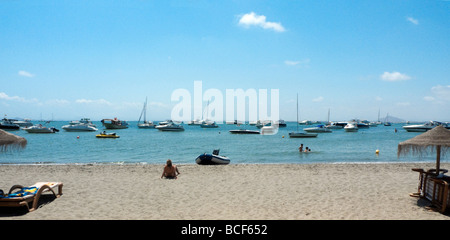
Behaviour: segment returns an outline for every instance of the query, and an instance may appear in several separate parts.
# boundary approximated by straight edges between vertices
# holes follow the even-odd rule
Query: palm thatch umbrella
[[[5,151],[9,148],[16,148],[14,149],[21,148],[25,148],[27,141],[25,138],[12,134],[3,130],[0,130],[0,152],[4,152]]]
[[[425,153],[432,152],[436,151],[437,155],[436,162],[436,174],[439,174],[440,166],[440,162],[441,152],[444,153],[450,149],[450,131],[442,126],[438,126],[426,132],[415,137],[405,141],[398,144],[398,156],[405,155],[411,151],[414,155],[422,155]]]

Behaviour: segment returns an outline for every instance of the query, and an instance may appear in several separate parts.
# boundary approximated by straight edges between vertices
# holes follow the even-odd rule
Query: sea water
[[[108,130],[106,132],[115,132],[121,137],[116,139],[104,139],[98,138],[94,136],[105,129],[98,120],[93,122],[99,130],[95,132],[67,132],[60,128],[69,121],[56,121],[46,125],[55,127],[61,131],[51,134],[44,134],[28,133],[22,129],[11,133],[27,138],[28,143],[25,149],[0,153],[0,164],[150,164],[163,164],[168,158],[177,164],[195,164],[196,157],[204,153],[211,153],[215,149],[220,149],[220,155],[229,157],[232,164],[323,163],[359,163],[434,162],[436,158],[435,153],[421,157],[409,155],[404,157],[397,158],[397,147],[399,143],[420,134],[406,131],[402,128],[403,124],[394,124],[390,126],[379,125],[365,129],[360,128],[358,132],[346,132],[342,129],[333,129],[331,133],[319,133],[316,138],[289,138],[289,132],[297,131],[297,126],[295,122],[287,122],[287,127],[280,128],[277,134],[273,135],[239,134],[231,134],[228,130],[242,129],[259,130],[256,126],[247,125],[235,125],[219,124],[219,128],[201,128],[200,126],[183,124],[185,131],[181,132],[163,132],[156,129],[141,129],[137,127],[137,122],[130,121],[128,129]],[[310,153],[301,153],[297,150],[301,144],[312,149]],[[441,158],[441,162],[449,162],[449,156],[445,155]],[[300,131],[312,125],[306,126],[298,126]],[[375,154],[378,149],[380,154]]]

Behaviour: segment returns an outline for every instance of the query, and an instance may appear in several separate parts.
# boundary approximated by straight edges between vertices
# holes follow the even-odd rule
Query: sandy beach
[[[35,212],[16,214],[0,209],[0,219],[6,220],[19,219],[36,220],[40,219],[65,220],[141,219],[156,220],[216,220],[252,220],[303,219],[308,220],[333,219],[422,219],[450,220],[449,216],[426,210],[427,202],[410,197],[409,193],[417,191],[418,174],[410,168],[434,168],[434,164],[412,163],[400,163],[396,164],[278,164],[234,164],[223,166],[178,165],[181,174],[177,180],[159,179],[164,165],[0,165],[0,189],[7,191],[14,184],[30,185],[40,181],[56,181],[63,182],[63,196],[41,205]],[[450,164],[446,163],[440,166],[449,170]]]

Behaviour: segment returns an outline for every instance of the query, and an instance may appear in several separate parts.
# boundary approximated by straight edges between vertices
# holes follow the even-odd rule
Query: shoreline
[[[13,214],[0,210],[0,220],[26,219],[31,220],[45,219],[86,220],[145,219],[152,220],[336,220],[344,219],[355,220],[365,219],[374,220],[396,219],[401,220],[415,219],[420,220],[450,220],[450,216],[426,210],[427,202],[419,199],[410,197],[409,193],[417,191],[418,174],[410,168],[434,168],[435,163],[362,163],[270,164],[234,164],[219,166],[205,166],[194,164],[175,164],[179,166],[181,174],[177,180],[160,179],[163,164],[123,164],[49,165],[45,164],[9,165],[0,165],[1,182],[0,188],[7,191],[12,185],[19,184],[27,186],[39,181],[58,181],[64,184],[62,196],[40,206],[36,211],[22,214]],[[441,163],[441,168],[450,169],[450,163]]]

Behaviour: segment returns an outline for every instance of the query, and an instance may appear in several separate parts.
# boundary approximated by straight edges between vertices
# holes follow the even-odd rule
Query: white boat
[[[261,128],[265,126],[269,126],[271,123],[271,121],[269,120],[258,120],[255,126],[258,128]]]
[[[12,123],[15,124],[19,125],[21,127],[26,127],[33,126],[33,124],[30,119],[26,119],[22,120],[12,120]]]
[[[106,129],[123,129],[128,128],[128,123],[125,121],[119,120],[116,118],[112,119],[102,119],[101,121],[103,125]]]
[[[409,132],[425,132],[432,129],[437,126],[443,125],[445,128],[450,129],[450,126],[447,124],[435,121],[430,121],[428,122],[423,124],[413,125],[407,125],[403,126],[404,129]]]
[[[356,132],[358,131],[358,127],[356,123],[348,123],[344,128],[345,131],[348,132]]]
[[[332,129],[341,129],[344,127],[341,125],[339,125],[335,122],[331,122],[326,126],[325,127],[325,128]]]
[[[261,128],[260,134],[263,135],[273,135],[277,133],[278,131],[271,123],[270,125],[264,126]]]
[[[286,127],[287,125],[284,120],[281,119],[276,122],[277,124],[278,122],[278,126],[281,127]]]
[[[183,131],[185,130],[183,126],[181,125],[176,124],[172,122],[169,122],[169,123],[162,125],[155,126],[155,128],[161,131]]]
[[[255,130],[240,129],[238,130],[230,130],[229,132],[233,134],[260,134],[260,132]]]
[[[173,121],[169,119],[169,120],[159,122],[158,125],[166,125],[172,123],[173,123]]]
[[[230,163],[230,159],[228,157],[219,155],[219,149],[215,150],[214,150],[212,154],[208,154],[206,153],[199,155],[196,159],[196,163],[200,165],[223,165],[228,164]]]
[[[318,134],[316,133],[310,133],[298,132],[298,127],[300,123],[299,124],[298,117],[298,93],[297,96],[297,121],[296,119],[297,125],[297,132],[290,132],[289,135],[290,138],[308,138],[317,137]]]
[[[83,123],[79,123],[77,124],[71,124],[60,127],[66,131],[73,132],[92,131],[97,131],[98,129],[92,125],[90,124]]]
[[[315,133],[331,133],[332,131],[331,129],[327,128],[323,125],[318,125],[315,127],[302,129],[306,132]]]
[[[96,127],[96,125],[92,123],[92,121],[88,118],[82,118],[78,121],[79,120],[74,120],[68,123],[71,125],[74,125],[82,123],[84,124],[88,124],[94,127]]]
[[[155,128],[155,124],[154,126],[153,122],[149,121],[146,120],[147,101],[147,97],[143,107],[142,111],[137,124],[138,128]],[[140,122],[142,117],[143,117],[143,123]]]
[[[214,122],[216,121],[208,120],[208,114],[209,100],[206,108],[206,120],[201,123],[200,126],[202,128],[218,128],[218,125]]]
[[[59,130],[53,127],[47,127],[40,124],[36,125],[35,125],[28,127],[23,128],[23,130],[27,131],[29,133],[52,133],[59,132]]]
[[[203,128],[218,128],[219,126],[213,121],[205,121],[204,123],[200,124],[200,127]]]
[[[188,125],[200,125],[204,123],[206,121],[204,121],[200,119],[196,119],[192,121],[190,121],[189,120]]]
[[[298,123],[301,125],[312,125],[312,121],[308,120],[304,120]]]

